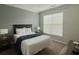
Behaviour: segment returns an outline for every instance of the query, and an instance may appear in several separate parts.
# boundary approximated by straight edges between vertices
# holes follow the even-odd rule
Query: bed
[[[26,38],[20,42],[20,45],[16,45],[16,47],[21,46],[19,48],[15,48],[19,51],[18,49],[20,49],[22,54],[25,55],[33,55],[37,53],[48,46],[50,42],[50,36],[49,36],[42,34],[38,34],[34,32],[32,32],[28,33],[28,32],[17,34],[16,31],[17,28],[31,28],[32,30],[32,25],[30,24],[15,24],[17,25],[13,25],[13,31],[15,40],[15,44],[17,44],[19,41],[19,39],[26,37],[26,36],[30,38],[27,38],[26,40]],[[31,37],[31,39],[30,36],[34,36],[36,37]],[[20,33],[22,31],[21,29]],[[23,31],[24,31],[24,30],[23,29]],[[24,36],[25,37],[23,37],[23,36]]]

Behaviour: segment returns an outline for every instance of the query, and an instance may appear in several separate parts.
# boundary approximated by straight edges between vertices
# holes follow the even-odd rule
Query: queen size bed
[[[16,49],[19,54],[28,55],[32,55],[37,53],[48,46],[50,42],[50,36],[45,35],[41,33],[36,33],[31,30],[32,29],[32,25],[30,24],[19,24],[21,25],[16,24],[18,25],[13,25],[13,30],[15,41]]]

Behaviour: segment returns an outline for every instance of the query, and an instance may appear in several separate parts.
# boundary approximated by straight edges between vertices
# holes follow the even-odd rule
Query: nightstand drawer
[[[2,40],[0,41],[0,45],[3,44],[9,43],[8,42],[8,40],[4,39],[6,40]]]
[[[4,46],[9,44],[6,42],[0,42],[0,46]]]
[[[0,48],[0,52],[1,52],[9,48],[9,46],[7,45],[1,45]]]

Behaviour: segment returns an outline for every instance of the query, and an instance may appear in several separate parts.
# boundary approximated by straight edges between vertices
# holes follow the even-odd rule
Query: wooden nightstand
[[[73,50],[72,53],[76,55],[79,55],[79,46],[79,42],[77,42],[78,44],[74,43],[75,45]]]
[[[14,45],[14,40],[12,35],[6,34],[2,35],[0,35],[0,52],[12,47],[13,43]]]
[[[79,55],[79,42],[71,40],[68,42],[68,44],[66,52],[67,55]]]

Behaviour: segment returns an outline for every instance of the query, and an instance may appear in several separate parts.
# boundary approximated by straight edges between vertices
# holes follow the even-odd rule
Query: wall
[[[0,5],[0,28],[9,28],[10,31],[12,29],[12,25],[15,24],[32,24],[34,30],[34,26],[35,27],[39,26],[39,15],[36,13],[35,13],[25,10],[13,7],[12,7],[5,5]]]
[[[63,5],[63,6],[56,8],[51,9],[40,13],[40,26],[43,31],[43,16],[49,14],[51,14],[59,12],[63,12],[64,13],[63,18],[63,37],[59,37],[54,35],[52,35],[53,38],[59,41],[61,41],[65,43],[66,43],[70,40],[72,40],[79,41],[79,25],[78,27],[79,23],[79,5]]]

